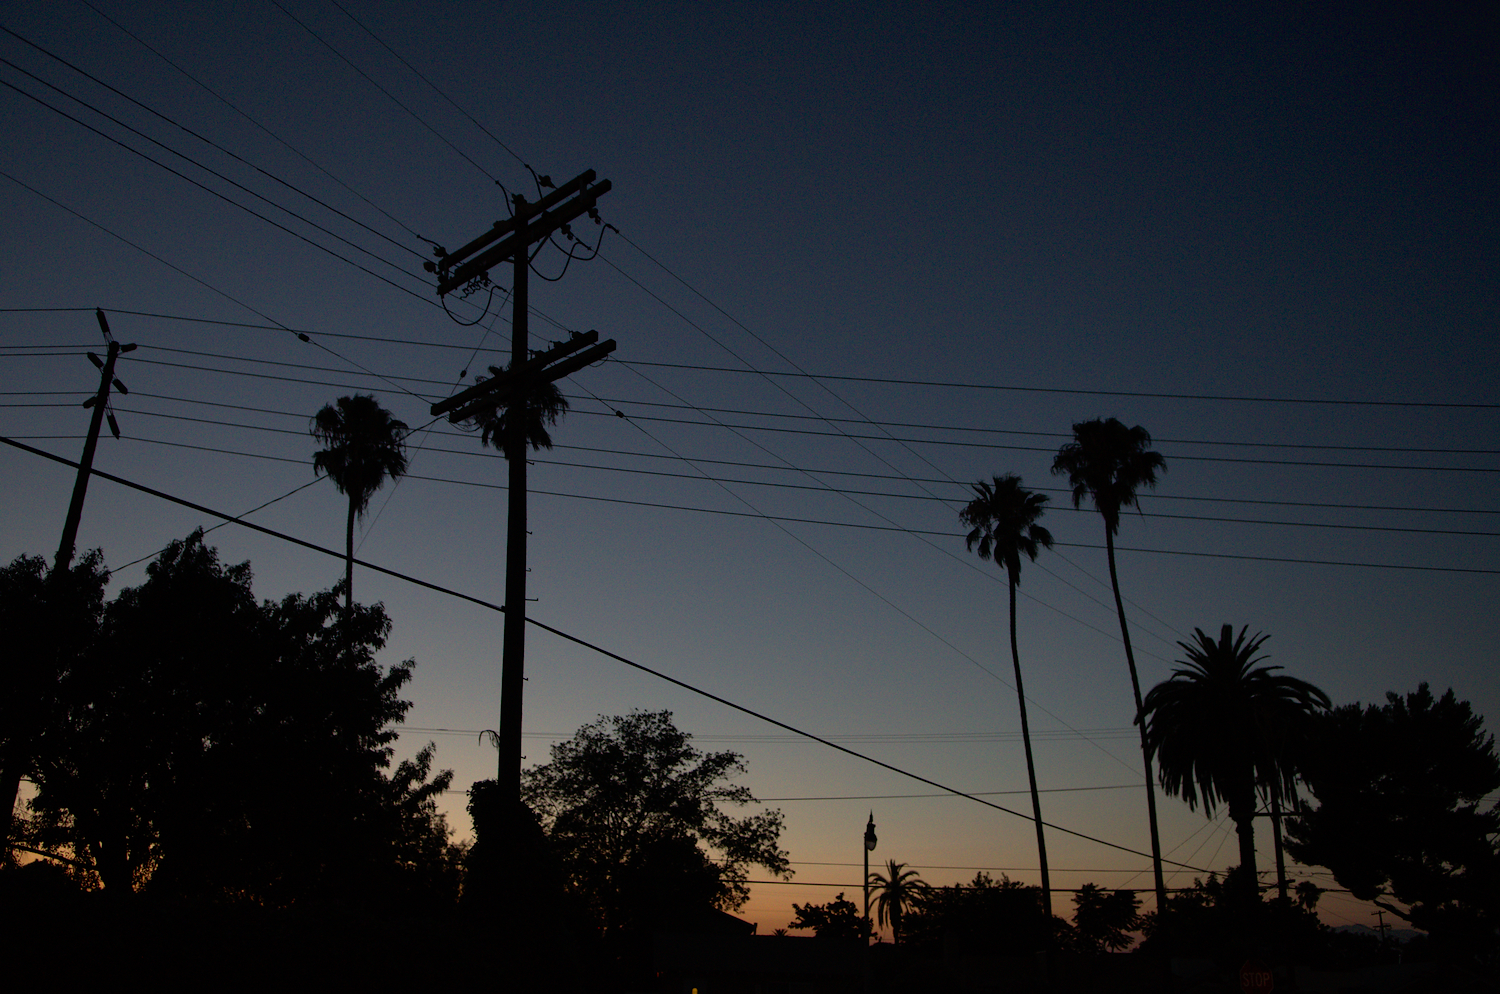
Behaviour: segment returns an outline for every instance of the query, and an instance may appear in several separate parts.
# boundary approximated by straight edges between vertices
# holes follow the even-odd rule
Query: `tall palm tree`
[[[1108,567],[1135,701],[1137,722],[1144,704],[1118,581],[1114,544],[1122,510],[1136,505],[1136,492],[1143,486],[1155,488],[1157,471],[1166,472],[1165,460],[1158,452],[1150,451],[1151,435],[1139,425],[1129,429],[1115,418],[1082,421],[1073,425],[1074,440],[1060,447],[1052,468],[1053,475],[1068,475],[1075,508],[1079,507],[1087,495],[1105,521]],[[1166,907],[1166,893],[1156,809],[1152,766],[1143,726],[1141,736],[1155,887],[1158,911]]]
[[[1187,657],[1169,680],[1154,686],[1145,699],[1141,722],[1150,754],[1159,759],[1161,784],[1168,794],[1180,796],[1194,809],[1201,798],[1206,816],[1212,817],[1217,804],[1223,803],[1235,824],[1239,841],[1241,877],[1249,889],[1256,886],[1253,820],[1259,794],[1276,803],[1295,798],[1296,762],[1287,745],[1309,716],[1330,706],[1329,698],[1319,688],[1299,679],[1276,673],[1281,667],[1256,665],[1268,657],[1257,654],[1268,637],[1262,634],[1246,639],[1247,626],[1235,638],[1232,626],[1225,624],[1217,642],[1197,628],[1192,642],[1179,642]]]
[[[905,869],[906,864],[890,859],[887,865],[887,873],[871,872],[868,881],[876,890],[875,902],[878,923],[882,926],[889,923],[892,929],[893,942],[899,945],[902,919],[906,912],[915,910],[923,896],[930,891],[929,885],[920,879],[917,871]]]
[[[347,496],[349,504],[346,531],[345,623],[352,612],[353,537],[356,518],[362,518],[373,495],[387,479],[397,479],[404,475],[408,464],[405,450],[406,424],[394,418],[370,394],[340,397],[334,404],[326,405],[312,418],[311,435],[326,447],[313,456],[315,474],[327,474],[339,492]]]
[[[1053,540],[1050,531],[1036,523],[1044,512],[1048,497],[1023,489],[1020,476],[1010,474],[993,478],[993,485],[981,481],[974,485],[975,497],[960,513],[961,522],[972,527],[965,540],[970,551],[978,545],[978,554],[983,561],[992,559],[1006,570],[1009,590],[1009,620],[1011,649],[1041,870],[1043,906],[1050,921],[1052,914],[1049,870],[1019,656],[1016,627],[1016,589],[1019,583],[1023,553],[1034,562],[1040,548],[1052,548]]]
[[[553,381],[530,385],[526,393],[524,434],[525,442],[534,452],[544,448],[551,450],[553,443],[547,428],[556,426],[570,406]],[[482,444],[495,446],[509,460],[512,456],[506,449],[506,433],[509,420],[509,395],[503,391],[493,403],[472,410],[469,419],[480,427]],[[502,376],[509,367],[490,366],[490,376]]]

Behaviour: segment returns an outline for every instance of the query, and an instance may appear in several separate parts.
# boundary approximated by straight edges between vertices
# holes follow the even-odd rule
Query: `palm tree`
[[[1005,569],[1008,576],[1010,641],[1041,870],[1043,905],[1049,921],[1052,916],[1050,881],[1044,834],[1018,649],[1016,626],[1016,589],[1019,584],[1022,554],[1034,561],[1040,548],[1051,548],[1053,540],[1049,531],[1035,522],[1043,515],[1048,497],[1023,489],[1020,476],[1009,474],[1003,477],[993,477],[993,484],[981,482],[974,485],[976,496],[960,513],[961,522],[972,527],[966,538],[967,547],[972,551],[977,543],[981,560],[993,560]]]
[[[890,859],[887,866],[887,875],[872,871],[869,876],[869,883],[876,888],[875,903],[878,923],[883,926],[889,923],[892,929],[893,942],[899,945],[902,919],[905,913],[915,909],[921,900],[930,890],[930,886],[920,879],[916,871],[905,869],[906,864]]]
[[[1150,754],[1159,760],[1161,784],[1168,794],[1180,796],[1194,809],[1201,798],[1206,816],[1212,817],[1217,804],[1223,803],[1235,824],[1239,840],[1241,877],[1249,889],[1256,886],[1253,822],[1259,793],[1279,806],[1281,799],[1295,799],[1296,763],[1287,745],[1310,715],[1331,705],[1323,691],[1300,679],[1276,673],[1281,667],[1256,665],[1268,657],[1257,654],[1268,637],[1262,634],[1246,639],[1247,626],[1234,638],[1232,626],[1225,624],[1217,643],[1198,628],[1193,642],[1178,642],[1187,655],[1184,667],[1174,670],[1170,679],[1153,687],[1145,699],[1141,722]]]
[[[551,450],[553,442],[547,429],[556,425],[570,407],[553,381],[530,384],[525,396],[526,414],[524,429],[525,444],[535,451],[545,448]],[[493,445],[509,460],[511,455],[506,449],[506,433],[509,420],[509,393],[501,391],[492,402],[471,411],[468,419],[480,427],[482,444]],[[491,377],[504,375],[508,368],[490,366]],[[487,378],[476,378],[480,382]]]
[[[1090,497],[1106,524],[1106,545],[1110,576],[1139,722],[1143,701],[1128,628],[1119,588],[1113,539],[1119,528],[1121,509],[1136,506],[1136,492],[1141,486],[1155,487],[1157,471],[1167,471],[1162,455],[1149,450],[1151,435],[1139,425],[1128,429],[1116,418],[1078,422],[1073,425],[1074,440],[1062,446],[1054,460],[1053,475],[1068,475],[1075,508],[1080,507],[1084,497]],[[1142,726],[1141,738],[1157,907],[1159,911],[1166,908],[1166,892],[1157,819],[1151,759]]]
[[[347,496],[349,504],[346,530],[345,621],[347,625],[352,609],[353,534],[356,518],[362,518],[372,497],[387,478],[399,479],[407,469],[405,449],[406,424],[393,418],[372,395],[357,395],[338,398],[335,404],[326,405],[312,418],[311,435],[326,447],[313,456],[315,474],[327,474],[339,492]]]

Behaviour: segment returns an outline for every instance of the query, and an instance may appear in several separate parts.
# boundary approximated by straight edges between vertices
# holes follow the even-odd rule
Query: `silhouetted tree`
[[[974,485],[975,497],[960,513],[961,521],[972,528],[965,538],[970,551],[977,545],[980,559],[993,560],[1006,571],[1009,594],[1009,623],[1010,643],[1041,871],[1043,910],[1050,917],[1052,913],[1050,879],[1044,833],[1018,648],[1016,625],[1016,589],[1020,581],[1022,554],[1034,561],[1040,548],[1051,548],[1053,539],[1049,531],[1036,523],[1045,512],[1046,496],[1025,490],[1018,475],[994,476],[992,485],[980,481]]]
[[[312,419],[311,435],[326,447],[314,455],[314,472],[327,474],[339,492],[347,496],[345,604],[347,612],[352,604],[353,538],[356,518],[362,518],[372,498],[387,478],[397,479],[405,474],[407,467],[405,448],[406,424],[393,418],[371,395],[358,394],[339,398],[334,404],[324,406]]]
[[[355,605],[349,623],[340,622],[339,597],[332,591],[257,604],[250,589],[250,565],[224,566],[198,533],[172,545],[149,567],[144,585],[125,589],[106,606],[99,637],[59,686],[60,715],[54,732],[67,747],[51,751],[37,771],[38,794],[33,803],[40,834],[95,869],[104,887],[283,905],[350,900],[369,906],[455,898],[458,860],[434,801],[452,774],[431,775],[431,747],[388,774],[394,730],[409,705],[397,695],[411,675],[411,661],[385,671],[372,660],[391,626],[381,609]]]
[[[1053,947],[1056,932],[1066,928],[1066,923],[1043,912],[1040,888],[1001,876],[998,881],[982,870],[967,884],[930,888],[922,894],[915,910],[905,915],[902,925],[903,943],[929,952],[958,949],[974,954],[1029,955]]]
[[[690,744],[691,736],[674,727],[669,711],[635,712],[625,716],[602,717],[551,748],[551,761],[522,772],[522,798],[539,817],[574,891],[586,899],[600,927],[610,931],[640,925],[644,910],[658,921],[741,907],[748,898],[747,868],[758,865],[779,876],[790,877],[788,854],[778,847],[783,815],[774,810],[734,818],[722,808],[757,803],[747,788],[725,782],[747,768],[735,752],[702,753]]]
[[[846,939],[868,941],[873,931],[870,922],[864,917],[856,904],[846,899],[843,892],[839,892],[828,904],[809,903],[805,905],[793,904],[795,916],[789,926],[793,929],[811,929],[817,938]]]
[[[875,890],[874,901],[877,923],[891,926],[894,944],[900,944],[903,918],[908,912],[917,908],[924,897],[930,890],[929,884],[921,880],[917,871],[905,869],[906,864],[890,859],[887,864],[886,873],[872,871],[869,876],[869,882]]]
[[[525,413],[524,434],[525,442],[534,452],[544,448],[551,450],[553,445],[548,428],[555,427],[570,407],[554,382],[528,384],[525,394]],[[503,391],[492,402],[476,411],[469,420],[480,427],[482,444],[497,447],[508,460],[513,455],[505,450],[510,409],[508,404],[509,394]],[[503,375],[510,368],[489,366],[491,377]],[[476,377],[476,382],[483,382],[490,377]]]
[[[1150,450],[1151,435],[1139,425],[1129,429],[1115,418],[1082,421],[1073,425],[1074,440],[1062,446],[1054,460],[1052,473],[1069,477],[1075,509],[1089,496],[1104,520],[1109,571],[1139,722],[1143,700],[1118,581],[1114,544],[1122,510],[1137,505],[1137,492],[1142,486],[1155,488],[1156,474],[1167,470],[1162,455]],[[1164,905],[1166,895],[1155,801],[1153,771],[1142,725],[1142,746],[1155,886],[1158,908]]]
[[[59,686],[95,639],[103,608],[103,590],[108,578],[100,552],[95,549],[63,570],[50,572],[43,557],[20,556],[0,571],[0,800],[4,816],[0,823],[4,845],[0,863],[10,862],[14,814],[21,779],[34,776],[38,764],[48,751],[60,745],[55,733]]]
[[[1159,761],[1161,784],[1169,795],[1179,795],[1194,809],[1201,798],[1206,816],[1212,817],[1217,804],[1223,802],[1236,826],[1247,897],[1254,897],[1256,860],[1253,825],[1257,796],[1294,799],[1298,763],[1285,747],[1293,728],[1330,704],[1325,693],[1305,681],[1276,673],[1282,667],[1255,665],[1268,657],[1256,654],[1269,636],[1246,637],[1247,626],[1235,637],[1231,626],[1224,625],[1217,643],[1198,628],[1193,642],[1178,642],[1186,654],[1185,664],[1147,694],[1141,716],[1149,756]]]
[[[1388,692],[1385,705],[1345,705],[1317,718],[1303,770],[1304,781],[1319,802],[1316,808],[1304,800],[1288,825],[1288,849],[1300,862],[1330,868],[1339,885],[1429,932],[1437,943],[1451,943],[1472,955],[1492,943],[1500,918],[1500,805],[1484,802],[1500,788],[1500,759],[1480,717],[1450,689],[1437,699],[1425,683],[1404,696]]]
[[[1076,941],[1089,950],[1096,952],[1123,950],[1131,944],[1132,938],[1128,933],[1140,928],[1141,921],[1138,911],[1140,902],[1133,891],[1126,890],[1106,891],[1090,883],[1083,885],[1074,895],[1074,934]]]

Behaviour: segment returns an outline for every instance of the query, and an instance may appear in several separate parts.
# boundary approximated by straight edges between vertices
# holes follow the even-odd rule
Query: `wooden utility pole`
[[[529,397],[535,389],[602,358],[616,348],[613,339],[596,345],[597,332],[590,332],[531,359],[528,340],[528,276],[532,244],[547,238],[587,211],[596,216],[597,199],[612,188],[608,180],[594,184],[595,173],[589,169],[533,204],[516,194],[513,217],[495,222],[491,229],[452,253],[439,250],[437,261],[426,266],[439,277],[438,292],[441,296],[472,281],[485,280],[491,267],[510,260],[514,271],[512,295],[513,323],[512,361],[508,370],[431,407],[433,416],[448,412],[450,421],[458,422],[483,409],[504,402],[507,406],[506,435],[501,441],[509,467],[509,496],[497,784],[507,803],[519,802],[520,785],[526,589],[527,491],[526,429]],[[548,367],[548,363],[587,345],[593,346],[575,357]],[[503,818],[506,834],[513,830],[513,818]],[[514,851],[509,839],[503,839],[505,851]]]
[[[114,340],[103,311],[96,308],[96,317],[107,345],[106,359],[101,360],[94,352],[87,352],[88,357],[102,372],[97,392],[82,403],[83,408],[92,408],[92,416],[53,568],[47,582],[60,590],[73,556],[93,459],[102,425],[106,418],[116,439],[120,434],[117,422],[107,408],[112,385],[123,394],[128,392],[123,383],[113,376],[118,355],[137,349],[135,344],[122,345]],[[3,819],[0,823],[0,839],[8,852],[12,831],[14,810],[23,769],[29,765],[28,753],[38,732],[38,716],[43,713],[40,701],[34,701],[22,717],[22,726],[12,730],[12,741],[7,752],[0,755],[0,805],[4,805]],[[39,660],[30,660],[31,665],[40,665]]]
[[[84,408],[93,408],[90,425],[54,565],[54,574],[67,569],[73,555],[90,473],[100,431],[104,419],[112,385],[123,394],[128,392],[123,383],[113,376],[117,355],[137,349],[135,344],[121,345],[113,339],[105,316],[101,309],[96,309],[96,316],[107,345],[107,358],[101,361],[92,351],[86,354],[101,371],[101,380],[96,394],[83,403]],[[110,428],[115,437],[119,439],[120,433],[113,415],[109,414]]]

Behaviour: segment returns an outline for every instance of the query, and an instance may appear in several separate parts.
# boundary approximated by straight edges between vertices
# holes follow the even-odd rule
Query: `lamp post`
[[[870,906],[869,873],[868,864],[869,852],[875,849],[877,842],[873,812],[871,810],[864,834],[864,875],[863,879],[864,895],[864,916],[868,924],[870,920]]]

